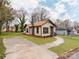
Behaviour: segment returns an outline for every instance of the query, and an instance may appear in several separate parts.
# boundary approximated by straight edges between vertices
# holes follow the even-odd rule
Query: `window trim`
[[[43,34],[48,34],[49,32],[49,28],[47,27],[43,27]]]

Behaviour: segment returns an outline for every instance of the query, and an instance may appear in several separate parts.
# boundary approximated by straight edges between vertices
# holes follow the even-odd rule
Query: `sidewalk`
[[[64,39],[63,39],[59,37],[55,37],[56,39],[56,41],[50,43],[44,44],[46,45],[41,45],[41,47],[48,49],[49,48],[58,46],[64,43]]]

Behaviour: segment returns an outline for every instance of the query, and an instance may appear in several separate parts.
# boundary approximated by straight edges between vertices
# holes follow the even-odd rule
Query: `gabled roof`
[[[33,25],[35,26],[33,27],[39,27],[43,25],[48,22],[55,26],[56,26],[52,21],[48,20],[41,20]],[[32,25],[29,26],[32,27]]]
[[[58,26],[50,20],[48,20],[50,23],[56,27]]]
[[[44,20],[40,21],[34,24],[34,26],[39,27],[37,26],[41,26],[46,23],[47,23],[47,20]]]

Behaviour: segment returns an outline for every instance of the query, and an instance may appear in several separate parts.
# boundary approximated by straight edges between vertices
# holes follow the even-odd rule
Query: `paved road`
[[[76,53],[69,58],[67,59],[79,59],[79,52],[77,53]]]
[[[29,41],[25,40],[24,40],[21,38],[7,38],[9,39],[4,39],[4,44],[7,49],[5,53],[6,53],[6,57],[3,59],[56,59],[58,57],[56,53],[52,52],[50,52],[50,51],[35,44]]]

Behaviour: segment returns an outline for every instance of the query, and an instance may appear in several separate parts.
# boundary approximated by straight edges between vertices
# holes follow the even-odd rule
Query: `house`
[[[76,28],[72,27],[68,27],[67,30],[68,35],[73,35],[71,36],[75,35],[78,35]]]
[[[76,29],[78,36],[79,34],[79,25]]]
[[[56,29],[56,34],[59,35],[77,35],[77,33],[76,29],[72,27],[68,27],[66,30],[66,28],[58,27]]]
[[[67,35],[67,30],[68,29],[59,27],[57,28],[56,29],[56,34],[59,35]]]
[[[3,32],[7,32],[5,31],[10,32],[16,31],[15,30],[15,26],[13,24],[9,24],[7,28],[6,29],[6,24],[3,24],[2,29]]]
[[[74,28],[72,29],[70,34],[73,35],[77,35],[78,34],[76,29]]]
[[[32,35],[32,34],[36,36],[47,37],[47,36],[53,36],[54,35],[54,33],[56,26],[52,21],[49,20],[39,20],[38,22],[35,23],[34,24],[33,26],[30,24],[26,26],[25,31],[24,32],[25,34]],[[33,30],[34,27],[34,30]],[[34,33],[34,34],[33,33]]]

